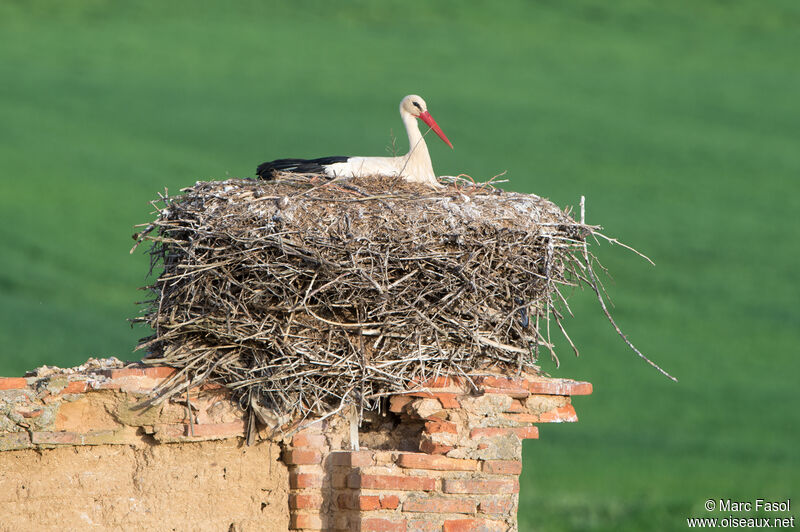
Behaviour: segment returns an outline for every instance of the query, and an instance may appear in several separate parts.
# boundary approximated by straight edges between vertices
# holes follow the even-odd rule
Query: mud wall
[[[409,390],[386,399],[383,411],[367,414],[360,425],[352,414],[336,415],[310,425],[283,427],[280,431],[261,426],[252,445],[245,445],[245,416],[223,387],[208,384],[162,402],[148,402],[156,388],[174,372],[171,368],[130,365],[107,359],[69,369],[45,368],[22,378],[0,378],[0,531],[37,530],[186,530],[261,531],[265,530],[416,531],[444,532],[516,530],[522,439],[538,438],[540,424],[577,421],[571,396],[591,393],[590,383],[530,376],[479,375],[435,378],[413,384]]]

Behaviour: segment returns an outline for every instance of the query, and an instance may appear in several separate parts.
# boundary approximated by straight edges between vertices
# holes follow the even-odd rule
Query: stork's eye
[[[421,106],[418,102],[415,101],[411,103],[416,107],[421,111],[422,111],[422,107]]]

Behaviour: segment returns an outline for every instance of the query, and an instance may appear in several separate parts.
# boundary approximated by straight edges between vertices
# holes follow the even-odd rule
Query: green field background
[[[76,365],[90,356],[140,357],[131,348],[148,331],[129,327],[147,282],[148,258],[142,250],[130,256],[132,226],[152,219],[149,201],[166,188],[173,194],[196,181],[250,175],[262,160],[289,156],[384,155],[393,134],[406,146],[396,106],[404,94],[420,93],[456,148],[452,151],[436,139],[429,143],[437,173],[486,179],[507,170],[505,188],[539,194],[566,208],[587,197],[587,220],[652,257],[655,267],[619,247],[602,244],[594,249],[613,277],[607,284],[617,321],[643,351],[680,379],[673,384],[636,357],[611,330],[591,293],[577,290],[570,298],[575,316],[567,325],[582,352],[579,359],[561,346],[561,368],[542,360],[551,375],[592,381],[594,395],[575,399],[579,424],[542,426],[540,440],[525,442],[520,507],[520,530],[684,530],[687,517],[727,516],[703,510],[705,499],[784,499],[798,496],[800,308],[800,2],[693,1],[459,2],[206,2],[17,1],[0,1],[0,375],[18,375],[39,365]]]

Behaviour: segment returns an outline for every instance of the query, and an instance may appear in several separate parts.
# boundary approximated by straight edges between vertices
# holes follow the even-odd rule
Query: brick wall
[[[577,421],[570,397],[592,393],[588,383],[523,375],[514,379],[496,374],[461,378],[441,377],[418,383],[409,392],[387,398],[382,412],[367,413],[358,431],[360,450],[354,451],[350,416],[331,417],[286,434],[261,432],[258,445],[243,446],[244,414],[229,400],[225,388],[209,386],[191,390],[187,396],[143,408],[136,406],[173,371],[168,368],[110,367],[107,361],[95,361],[74,370],[49,370],[24,378],[0,378],[0,501],[6,514],[0,522],[0,530],[70,527],[70,520],[83,528],[151,528],[155,530],[294,530],[419,531],[516,530],[522,439],[538,437],[538,424]],[[106,486],[103,490],[85,479],[95,478]]]
[[[569,380],[522,377],[483,376],[470,378],[440,378],[419,384],[422,390],[390,397],[387,412],[367,417],[360,433],[360,439],[373,443],[375,448],[357,451],[342,450],[340,419],[316,424],[297,433],[286,443],[283,458],[289,467],[291,528],[295,530],[426,531],[447,532],[516,530],[522,439],[538,438],[537,423],[570,422],[577,420],[570,396],[591,393],[591,384]],[[381,437],[402,432],[402,438]]]

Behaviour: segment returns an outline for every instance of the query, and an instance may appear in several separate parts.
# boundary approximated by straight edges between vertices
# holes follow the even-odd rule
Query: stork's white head
[[[421,113],[427,111],[427,106],[425,101],[420,96],[412,94],[404,97],[400,103],[400,110],[401,114],[404,112],[410,114],[415,117],[419,117]]]
[[[424,100],[419,95],[408,95],[401,100],[400,105],[400,112],[401,116],[407,114],[420,119],[424,122],[447,144],[453,149],[453,146],[441,129],[427,110],[427,106]]]

